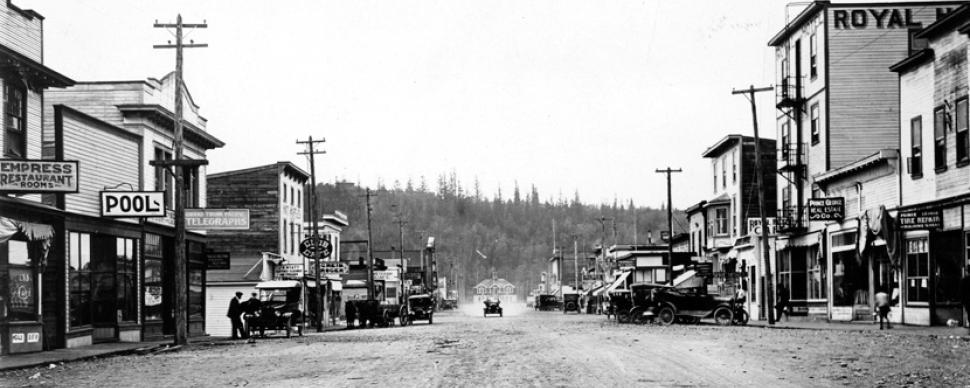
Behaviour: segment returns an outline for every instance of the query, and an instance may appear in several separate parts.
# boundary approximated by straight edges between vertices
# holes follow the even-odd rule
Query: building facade
[[[822,221],[811,221],[809,201],[836,197],[826,191],[825,183],[837,181],[843,168],[860,163],[868,165],[866,159],[872,157],[893,166],[892,158],[881,151],[898,149],[900,90],[898,77],[886,69],[920,49],[923,41],[915,37],[917,32],[961,5],[957,2],[841,3],[815,1],[810,4],[768,42],[775,50],[777,82],[776,94],[778,147],[777,170],[782,175],[777,192],[778,214],[777,280],[790,303],[792,315],[823,319],[833,318],[828,299],[833,297],[831,288],[823,297],[824,287],[809,276],[809,272],[835,274],[827,264],[832,256],[825,243],[831,239],[827,231],[833,223],[839,223],[839,229],[852,227],[844,222],[851,217],[845,214]],[[856,318],[865,312],[862,306],[872,306],[872,294],[853,284],[852,309]],[[858,281],[872,268],[860,263]],[[844,248],[852,243],[840,238],[831,243]],[[871,280],[864,288],[871,289]],[[840,188],[832,192],[845,192]]]
[[[901,237],[898,247],[901,292],[902,320],[908,324],[941,325],[952,319],[966,323],[959,306],[958,281],[967,272],[970,242],[970,220],[970,190],[966,183],[970,178],[970,141],[968,137],[968,74],[968,57],[970,8],[963,6],[917,33],[914,37],[925,42],[925,48],[894,65],[900,87],[899,150],[906,169],[900,173],[900,204],[897,216]]]

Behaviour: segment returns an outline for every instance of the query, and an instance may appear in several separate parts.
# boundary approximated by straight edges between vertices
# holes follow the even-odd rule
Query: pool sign
[[[33,193],[78,193],[78,179],[79,173],[77,161],[20,160],[0,160],[0,192]]]
[[[145,192],[115,191],[101,191],[101,217],[165,217],[166,213],[164,197],[166,193],[161,191]]]

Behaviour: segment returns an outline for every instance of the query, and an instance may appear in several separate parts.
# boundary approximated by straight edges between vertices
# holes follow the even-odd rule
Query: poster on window
[[[162,286],[145,286],[145,298],[144,305],[147,307],[160,306],[162,303]]]
[[[9,269],[10,279],[9,287],[10,295],[10,310],[31,313],[33,309],[33,292],[34,286],[32,273],[31,269],[14,268]]]

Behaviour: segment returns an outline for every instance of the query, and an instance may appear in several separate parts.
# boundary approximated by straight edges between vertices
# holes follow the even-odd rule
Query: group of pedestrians
[[[243,293],[237,291],[234,298],[230,299],[227,315],[231,322],[232,329],[231,336],[232,339],[251,339],[249,331],[243,320],[243,316],[257,316],[261,306],[261,302],[257,296],[257,292],[253,292],[249,300],[243,301]]]

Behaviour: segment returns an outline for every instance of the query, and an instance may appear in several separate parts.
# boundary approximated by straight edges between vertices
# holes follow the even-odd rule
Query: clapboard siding
[[[79,160],[79,177],[80,193],[65,195],[65,210],[76,213],[98,216],[100,212],[100,192],[107,187],[112,187],[122,183],[127,183],[139,188],[140,168],[140,161],[139,157],[140,139],[127,134],[121,129],[83,117],[65,109],[62,121],[63,147],[65,160]]]
[[[134,81],[127,83],[81,84],[77,86],[65,89],[53,89],[47,92],[46,98],[48,103],[53,105],[60,104],[66,105],[111,124],[120,126],[124,123],[122,114],[116,105],[129,104],[142,104],[142,90],[145,86],[144,82]]]
[[[1,44],[35,61],[42,63],[42,19],[35,17],[28,17],[20,12],[10,8],[7,1],[0,1],[3,12],[0,12],[0,44]]]
[[[898,103],[899,99],[898,76],[887,69],[909,55],[908,30],[903,28],[877,28],[873,25],[859,29],[845,29],[835,28],[835,11],[841,8],[830,7],[828,11],[829,88],[828,92],[829,104],[828,108],[829,124],[828,128],[829,168],[838,168],[882,149],[898,147],[899,121]],[[908,6],[915,22],[928,25],[936,19],[937,6]],[[871,9],[877,11],[898,9],[902,12],[902,7],[859,6],[867,10]]]
[[[225,232],[211,231],[208,235],[208,248],[219,251],[228,251],[233,255],[250,254],[262,252],[279,252],[280,216],[279,176],[275,164],[265,168],[250,172],[208,178],[208,208],[244,208],[250,210],[250,229],[245,231],[229,231]]]
[[[884,206],[888,209],[894,209],[898,204],[899,187],[897,183],[898,164],[896,160],[890,160],[878,166],[872,167],[860,172],[847,175],[843,178],[828,183],[827,192],[828,197],[845,197],[845,219],[850,219],[863,215],[860,211],[860,194],[857,190],[856,184],[861,183],[862,190],[861,195],[861,210],[876,209],[880,206]]]
[[[905,163],[912,156],[911,123],[914,118],[921,118],[922,127],[921,138],[922,154],[922,177],[913,177],[907,170],[903,170],[901,180],[902,189],[901,196],[901,205],[908,205],[928,201],[935,199],[936,176],[933,165],[933,136],[934,66],[933,62],[928,62],[900,75],[900,131],[899,135],[901,160]]]

